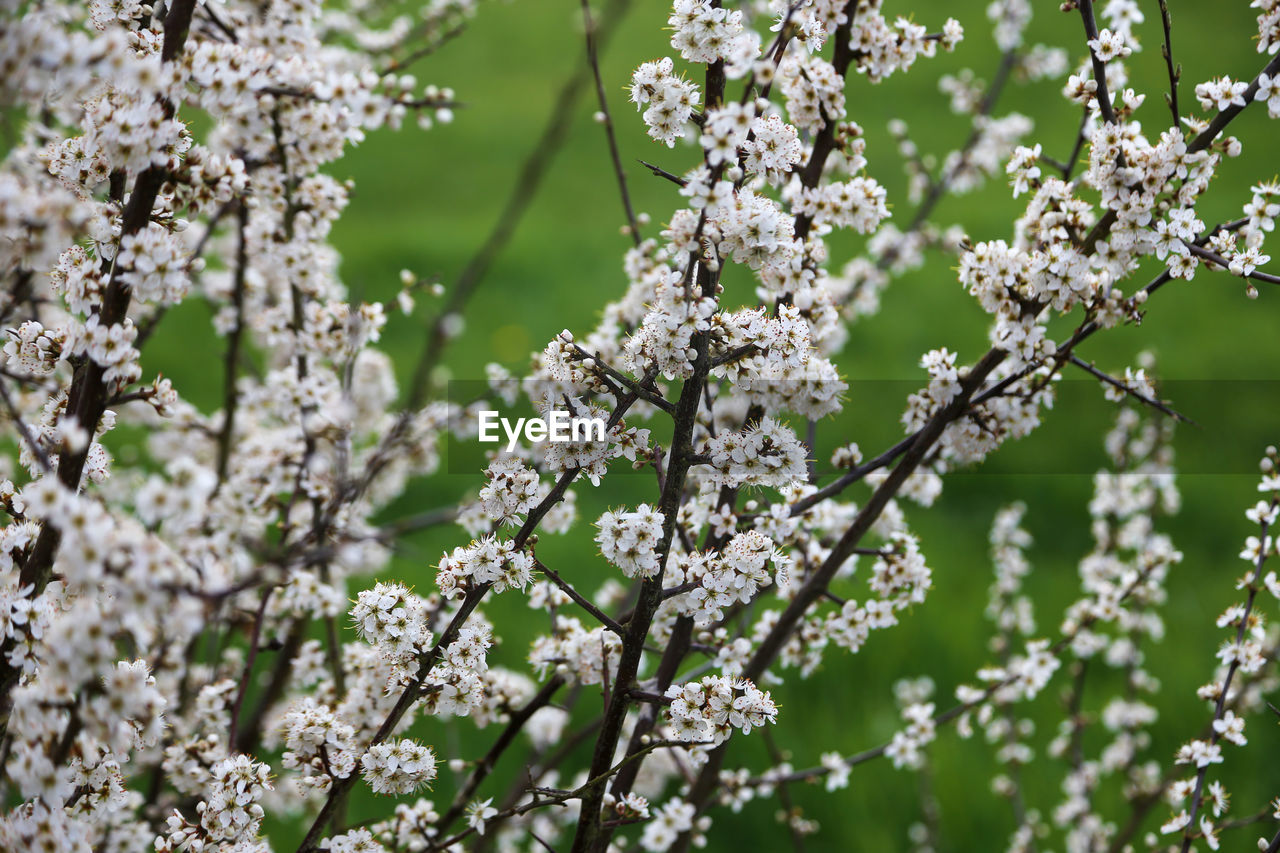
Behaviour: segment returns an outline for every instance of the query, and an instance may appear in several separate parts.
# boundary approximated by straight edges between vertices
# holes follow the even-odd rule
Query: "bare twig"
[[[667,171],[656,165],[641,159],[639,162],[648,169],[656,176],[661,177],[681,187],[686,185],[687,181],[683,178]]]
[[[541,136],[527,159],[498,219],[486,240],[472,256],[456,280],[447,300],[440,309],[428,333],[428,340],[413,374],[406,409],[415,411],[425,400],[432,382],[432,375],[442,356],[449,337],[448,332],[454,316],[462,312],[493,262],[509,241],[541,186],[542,182],[572,125],[572,116],[590,73],[588,68],[580,68],[573,73],[560,91]],[[595,29],[597,46],[602,47],[607,43],[630,0],[609,0],[602,22]]]
[[[595,84],[598,103],[616,179],[628,225],[628,231],[635,245],[639,246],[642,241],[638,222],[633,209],[628,189],[626,176],[623,169],[599,64],[595,27],[588,0],[582,0],[581,4],[584,22],[586,49]]]
[[[238,725],[244,700],[247,693],[254,665],[259,651],[261,634],[267,606],[275,587],[268,587],[263,590],[258,609],[256,613],[248,651],[235,698],[230,711],[229,736],[227,742],[233,744],[239,742]]]
[[[625,636],[624,628],[578,592],[557,573],[547,567],[539,560],[535,560],[535,567],[560,590],[602,624],[605,628],[619,636]]]

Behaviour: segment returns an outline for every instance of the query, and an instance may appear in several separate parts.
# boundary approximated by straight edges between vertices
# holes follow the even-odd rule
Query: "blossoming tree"
[[[1144,13],[1134,0],[1069,0],[1073,36],[1054,46],[1026,44],[1027,0],[990,4],[1001,67],[985,92],[956,77],[944,83],[973,134],[934,171],[918,163],[914,220],[893,221],[850,92],[916,68],[963,39],[960,22],[893,19],[877,0],[677,0],[665,16],[672,54],[638,65],[628,88],[677,202],[656,237],[632,208],[614,134],[591,9],[583,5],[588,57],[633,245],[597,327],[556,335],[521,377],[490,365],[482,400],[448,401],[429,380],[455,329],[450,309],[433,321],[416,379],[403,394],[377,341],[388,317],[382,303],[350,303],[328,237],[351,192],[324,169],[375,128],[451,120],[454,93],[416,82],[410,67],[465,28],[474,0],[429,0],[416,16],[378,16],[367,2],[6,2],[0,37],[3,106],[24,122],[0,169],[0,321],[6,330],[0,382],[7,446],[0,535],[0,850],[401,851],[480,849],[687,850],[752,802],[776,802],[795,843],[817,828],[789,803],[792,786],[811,781],[839,791],[863,763],[922,769],[943,726],[995,744],[996,789],[1015,804],[1009,850],[1049,843],[1071,851],[1218,848],[1221,833],[1280,818],[1274,805],[1233,819],[1220,769],[1265,707],[1277,641],[1263,617],[1280,593],[1272,528],[1280,511],[1280,457],[1266,450],[1238,602],[1222,614],[1218,671],[1206,653],[1205,726],[1170,757],[1152,753],[1148,731],[1163,695],[1143,665],[1180,552],[1159,521],[1178,507],[1168,436],[1176,412],[1159,399],[1147,365],[1112,377],[1076,354],[1084,342],[1159,309],[1158,291],[1173,279],[1236,275],[1247,290],[1280,282],[1265,269],[1280,187],[1264,181],[1239,194],[1240,218],[1210,224],[1196,212],[1222,160],[1242,150],[1228,126],[1246,108],[1280,117],[1280,3],[1257,0],[1257,75],[1207,80],[1181,99],[1167,7],[1161,1],[1168,92],[1130,88],[1125,67]],[[820,691],[823,658],[857,653],[927,599],[933,577],[905,505],[931,506],[948,476],[1038,428],[1064,370],[1087,369],[1121,405],[1091,506],[1094,547],[1080,562],[1080,591],[1053,632],[1039,633],[1023,581],[1031,566],[1021,504],[1001,510],[991,528],[993,654],[941,710],[927,677],[896,685],[902,728],[883,745],[837,744],[798,769],[780,755],[764,773],[740,764],[740,745],[789,722],[770,692],[788,678]],[[846,405],[838,358],[853,320],[872,314],[889,279],[923,263],[926,247],[956,257],[959,282],[990,317],[990,349],[967,360],[941,347],[920,357],[928,381],[903,403],[903,439],[870,455],[848,440],[818,469],[815,424]],[[520,400],[538,410],[604,419],[606,436],[495,451],[464,502],[384,520],[410,480],[439,470],[446,441],[475,437],[479,409]],[[223,404],[204,413],[140,360],[140,347],[175,304],[195,298],[211,305],[222,350],[206,354]],[[938,201],[1003,173],[1026,206],[1007,233],[967,236],[926,226]],[[1032,141],[1027,120],[992,112],[1000,89],[1013,77],[1059,80],[1081,123],[1074,139]],[[1036,805],[1019,782],[1034,735],[1025,708],[1069,670],[1068,709],[1048,750],[1062,776],[1060,800]],[[375,580],[400,535],[454,523],[459,542],[437,560],[434,590]],[[487,662],[505,627],[484,609],[503,594],[551,615],[517,672]],[[592,539],[616,576],[584,589],[538,556],[540,534]],[[621,469],[649,469],[658,482],[650,500],[578,521],[575,489],[608,489]],[[457,783],[438,782],[440,720],[462,716],[489,738],[485,751],[449,758]],[[1124,686],[1092,715],[1082,711],[1085,678],[1101,666],[1120,672]],[[867,235],[867,251],[836,269],[826,239],[839,231]],[[113,459],[111,432],[132,428],[146,436],[139,459]],[[361,785],[387,805],[373,820],[351,820],[348,803]],[[752,302],[731,305],[721,281],[751,281]],[[268,837],[267,814],[298,830],[290,843]],[[1097,717],[1106,745],[1091,755],[1082,733]],[[420,283],[407,274],[397,305],[409,312]],[[1108,778],[1123,784],[1120,799],[1098,794]],[[1137,277],[1149,255],[1162,271]]]

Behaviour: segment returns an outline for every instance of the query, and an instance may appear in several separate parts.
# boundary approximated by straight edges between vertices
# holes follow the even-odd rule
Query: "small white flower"
[[[479,835],[484,835],[486,828],[486,822],[499,814],[498,809],[491,807],[492,797],[487,799],[470,803],[467,808],[468,823]]]

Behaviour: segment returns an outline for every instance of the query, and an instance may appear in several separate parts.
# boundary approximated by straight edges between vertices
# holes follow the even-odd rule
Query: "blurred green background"
[[[1110,412],[1093,384],[1064,397],[1043,431],[1003,451],[983,470],[953,475],[933,509],[907,508],[935,576],[930,599],[854,656],[834,649],[809,683],[795,681],[775,691],[782,709],[773,736],[797,767],[813,765],[824,750],[854,751],[877,745],[899,727],[890,687],[897,678],[928,674],[938,683],[940,705],[989,658],[984,610],[991,573],[986,536],[994,510],[1011,500],[1027,500],[1035,569],[1030,579],[1041,635],[1055,638],[1062,609],[1078,590],[1077,561],[1090,547],[1086,506]],[[403,267],[450,284],[489,231],[565,80],[585,62],[578,0],[492,0],[483,4],[468,32],[414,69],[420,80],[453,87],[465,105],[447,127],[375,133],[331,170],[356,182],[352,203],[334,232],[347,284],[359,298],[391,298]],[[1154,351],[1163,378],[1191,381],[1184,406],[1172,384],[1165,396],[1203,426],[1181,429],[1180,450],[1196,473],[1181,476],[1183,513],[1166,525],[1187,557],[1170,580],[1169,637],[1150,654],[1149,670],[1165,684],[1152,755],[1167,766],[1178,744],[1203,728],[1211,713],[1193,692],[1211,676],[1221,634],[1212,621],[1234,599],[1240,542],[1251,530],[1242,512],[1255,498],[1251,461],[1278,436],[1275,399],[1264,380],[1278,379],[1280,295],[1265,288],[1256,302],[1227,274],[1203,272],[1193,283],[1174,282],[1153,298],[1145,323],[1098,335],[1080,354],[1118,373],[1144,348]],[[466,330],[445,359],[453,377],[479,380],[489,360],[518,370],[563,327],[580,333],[592,327],[603,304],[624,292],[622,214],[593,95],[587,89],[541,191],[466,310]],[[878,316],[858,323],[837,363],[853,385],[844,416],[819,428],[820,461],[832,447],[856,439],[870,456],[901,436],[898,418],[905,395],[923,375],[916,362],[924,350],[945,345],[970,362],[986,350],[986,318],[955,280],[953,259],[934,253],[924,269],[893,281]],[[968,121],[949,112],[937,77],[967,67],[989,80],[999,60],[984,2],[891,2],[885,15],[909,14],[935,31],[948,15],[959,18],[967,35],[960,47],[875,87],[857,76],[848,83],[849,113],[867,131],[869,172],[887,187],[897,224],[911,220],[903,163],[885,128],[891,116],[906,120],[923,152],[943,155],[969,135]],[[634,0],[602,58],[606,86],[636,207],[654,218],[644,233],[653,236],[680,201],[673,185],[647,174],[637,157],[681,173],[695,162],[692,149],[652,144],[623,90],[637,63],[673,53],[666,41],[666,2]],[[823,827],[807,850],[906,850],[908,826],[919,818],[916,777],[880,761],[854,769],[849,789],[829,795],[816,786],[792,789],[796,803]],[[990,792],[991,749],[946,730],[931,751],[944,851],[1004,849],[1013,823],[1009,804]],[[1254,50],[1255,25],[1248,4],[1170,0],[1175,55],[1183,65],[1182,112],[1194,110],[1193,84],[1220,74],[1248,80],[1265,63]],[[544,537],[538,554],[572,581],[590,589],[616,573],[596,554],[588,523],[607,506],[656,499],[651,478],[617,476],[600,489],[578,486],[581,525],[566,537]],[[1245,143],[1245,156],[1224,164],[1199,214],[1207,223],[1238,217],[1253,183],[1273,177],[1278,135],[1257,106],[1232,126]],[[218,407],[218,379],[189,354],[193,337],[208,334],[208,310],[189,302],[150,341],[144,359],[207,411]],[[1248,750],[1227,747],[1227,764],[1214,772],[1234,794],[1232,816],[1251,815],[1280,790],[1275,721],[1252,719]],[[1080,114],[1059,95],[1061,80],[1008,87],[994,111],[1029,115],[1048,156],[1066,157]],[[999,174],[984,190],[943,202],[931,220],[941,226],[959,222],[974,240],[1011,238],[1011,221],[1022,209]],[[1131,59],[1132,85],[1150,95],[1137,115],[1153,138],[1168,122],[1158,6],[1143,0],[1142,51]],[[782,850],[791,844],[772,803],[757,803],[739,815],[717,809],[709,850]],[[493,661],[521,669],[528,641],[547,621],[510,593],[485,606],[503,638]],[[426,532],[405,545],[390,573],[428,589],[439,552],[467,541],[458,528]],[[1073,64],[1084,54],[1079,16],[1038,2],[1028,41],[1068,46]],[[382,343],[408,376],[435,305],[427,298],[414,319],[393,316]],[[420,723],[421,736],[444,756],[476,756],[489,738],[464,721]],[[396,510],[446,505],[479,487],[479,471],[416,483]],[[1040,752],[1025,778],[1031,805],[1048,813],[1058,801],[1063,766]],[[1043,723],[1034,742],[1046,743],[1061,712],[1062,672],[1031,713]],[[764,740],[756,735],[735,738],[728,766],[769,764]],[[837,264],[861,251],[862,239],[841,233],[829,239]],[[1117,790],[1104,788],[1102,811],[1122,823],[1126,816]],[[1086,694],[1085,709],[1099,709],[1116,685],[1100,681]],[[443,770],[434,798],[448,803],[456,782]],[[1227,850],[1252,845],[1253,828],[1226,840]],[[296,828],[274,826],[278,849],[285,849]],[[507,780],[518,765],[513,753],[495,776]],[[1147,825],[1153,829],[1168,816],[1160,805]],[[890,385],[858,385],[859,380],[911,380]],[[358,800],[352,816],[370,814],[370,802]],[[1091,731],[1085,745],[1096,752],[1101,738]]]

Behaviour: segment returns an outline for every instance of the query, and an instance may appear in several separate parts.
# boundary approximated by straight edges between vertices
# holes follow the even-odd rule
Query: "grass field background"
[[[986,541],[993,511],[1011,500],[1028,501],[1035,570],[1030,579],[1041,635],[1055,638],[1062,609],[1077,590],[1076,562],[1090,547],[1086,506],[1109,411],[1097,401],[1087,407],[1058,406],[1044,431],[1002,452],[984,469],[955,475],[932,510],[908,510],[935,576],[930,599],[854,656],[835,650],[809,684],[795,681],[776,691],[782,710],[773,736],[797,766],[810,766],[824,750],[855,751],[882,743],[898,726],[890,688],[897,678],[931,674],[946,706],[954,686],[989,661],[983,612],[991,574]],[[484,3],[468,32],[415,69],[419,79],[453,87],[464,106],[451,126],[376,133],[331,170],[355,181],[356,195],[335,232],[347,285],[362,298],[391,298],[403,267],[450,284],[488,232],[565,79],[585,62],[578,0],[494,0]],[[1170,581],[1169,636],[1151,654],[1150,669],[1165,685],[1153,754],[1164,762],[1210,718],[1193,691],[1210,678],[1221,633],[1212,622],[1234,595],[1240,541],[1251,531],[1242,511],[1254,498],[1249,462],[1280,437],[1270,380],[1278,379],[1280,291],[1248,301],[1238,279],[1203,271],[1193,283],[1175,282],[1155,296],[1145,323],[1097,336],[1081,353],[1107,370],[1122,371],[1143,347],[1156,352],[1161,376],[1183,382],[1201,429],[1182,428],[1180,450],[1197,473],[1180,477],[1185,509],[1168,526],[1186,557]],[[562,328],[585,332],[603,304],[624,292],[622,212],[589,90],[539,194],[466,310],[467,329],[445,359],[453,378],[480,379],[489,360],[518,370]],[[897,417],[923,351],[945,345],[970,362],[986,350],[986,318],[955,280],[952,259],[934,254],[924,269],[893,282],[879,315],[856,325],[837,363],[853,385],[844,415],[819,429],[821,449],[857,440],[870,456],[901,436]],[[896,223],[912,218],[902,163],[885,128],[891,116],[907,121],[924,153],[943,154],[968,136],[968,120],[951,115],[935,83],[941,73],[967,67],[989,80],[999,60],[981,2],[891,2],[885,15],[908,14],[935,30],[947,16],[959,17],[968,35],[959,48],[876,87],[857,77],[848,84],[849,113],[867,131],[869,172],[888,187]],[[652,236],[681,200],[672,185],[646,173],[637,157],[680,173],[694,163],[694,150],[651,143],[623,91],[636,64],[668,53],[665,2],[634,0],[603,55],[603,71],[636,206],[653,216]],[[916,776],[875,763],[855,769],[849,789],[830,795],[816,787],[793,790],[796,802],[823,827],[807,850],[906,850],[906,827],[918,818]],[[1009,804],[990,793],[991,748],[946,730],[931,751],[945,850],[1003,850],[1012,822]],[[1171,0],[1175,55],[1185,68],[1181,93],[1184,113],[1194,109],[1193,84],[1219,74],[1248,79],[1260,68],[1249,4]],[[587,523],[607,506],[657,498],[650,478],[617,477],[600,488],[578,487],[582,525],[567,537],[543,537],[541,558],[587,589],[616,574],[596,552]],[[207,411],[218,407],[220,374],[188,353],[208,330],[208,309],[193,302],[182,307],[149,344],[144,358]],[[1232,126],[1245,142],[1245,155],[1224,165],[1199,214],[1207,222],[1236,218],[1252,183],[1273,177],[1280,134],[1256,106]],[[1233,815],[1251,814],[1280,791],[1275,720],[1255,719],[1246,752],[1231,748],[1220,774],[1234,794]],[[1009,86],[995,111],[1028,114],[1048,155],[1065,157],[1079,117],[1054,82]],[[1008,238],[1018,209],[1001,174],[985,190],[941,203],[931,221],[962,224],[973,240]],[[735,815],[718,809],[710,850],[784,850],[790,843],[771,802]],[[1132,57],[1133,85],[1152,94],[1137,115],[1153,138],[1167,123],[1158,6],[1144,1],[1143,52]],[[521,669],[528,641],[546,620],[509,593],[485,608],[503,636],[494,661]],[[429,589],[440,551],[466,541],[455,527],[425,533],[405,545],[390,574]],[[1079,17],[1038,1],[1030,40],[1068,46],[1074,63],[1084,52]],[[418,731],[444,755],[476,756],[491,735],[464,721],[420,723]],[[479,487],[478,472],[417,482],[399,505],[404,509],[445,504]],[[407,373],[422,344],[427,304],[414,320],[393,317],[383,344]],[[1032,805],[1048,810],[1058,801],[1061,767],[1041,752],[1024,776]],[[735,737],[729,765],[769,763],[762,737]],[[1050,739],[1062,674],[1038,702],[1039,744]],[[841,261],[862,250],[860,238],[833,234],[832,253]],[[1097,709],[1115,685],[1100,680],[1086,696],[1086,708]],[[296,825],[273,825],[277,849],[289,849]],[[451,799],[455,782],[445,771],[436,785],[438,801]],[[1229,850],[1252,844],[1252,829],[1227,841]],[[370,813],[370,802],[357,800],[352,816]]]

